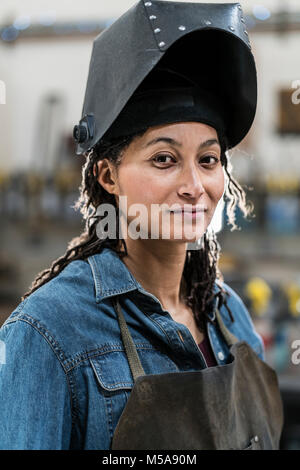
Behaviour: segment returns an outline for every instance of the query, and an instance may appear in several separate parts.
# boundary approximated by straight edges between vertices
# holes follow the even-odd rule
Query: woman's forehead
[[[139,142],[142,145],[146,144],[150,141],[154,140],[161,137],[167,137],[184,142],[192,138],[200,142],[204,139],[214,139],[219,140],[217,131],[213,127],[203,123],[197,122],[181,122],[175,123],[162,125],[151,127],[140,137]]]

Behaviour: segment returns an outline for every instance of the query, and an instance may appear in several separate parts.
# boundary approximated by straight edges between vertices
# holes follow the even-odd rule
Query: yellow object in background
[[[245,291],[249,299],[251,300],[253,312],[258,316],[263,316],[267,309],[272,293],[271,289],[264,279],[258,277],[254,277],[249,279],[249,280],[245,286]]]
[[[298,176],[296,176],[289,174],[286,175],[282,174],[280,175],[269,175],[266,179],[266,187],[269,193],[273,194],[275,193],[277,194],[282,193],[286,194],[288,192],[293,193],[298,192],[299,188],[299,180]]]
[[[0,170],[0,189],[3,185],[4,187],[9,181],[9,177],[8,173],[5,172]]]
[[[288,298],[289,304],[289,309],[292,316],[296,317],[300,317],[300,285],[295,282],[288,282],[290,283],[284,285],[283,288]]]

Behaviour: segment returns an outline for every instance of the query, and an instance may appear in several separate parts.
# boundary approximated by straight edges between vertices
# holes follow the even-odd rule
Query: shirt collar
[[[87,260],[90,264],[93,275],[95,285],[96,301],[97,303],[108,297],[128,292],[133,290],[143,288],[141,286],[131,273],[115,251],[106,247],[100,253],[90,256]]]
[[[98,303],[106,298],[136,290],[139,290],[140,292],[149,294],[133,276],[125,264],[114,250],[107,247],[104,247],[100,253],[88,257],[87,261],[89,262],[92,272],[94,281],[96,301]],[[218,295],[220,292],[220,287],[216,282],[214,285],[214,296],[212,300],[210,312],[209,310],[208,314],[213,321],[215,314],[215,310],[218,303]]]

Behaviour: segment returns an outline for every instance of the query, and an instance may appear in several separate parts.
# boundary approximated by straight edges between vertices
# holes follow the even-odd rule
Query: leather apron
[[[112,301],[117,314],[125,350],[134,380],[134,386],[114,432],[111,449],[116,450],[242,450],[279,449],[279,443],[283,425],[283,409],[276,372],[256,355],[253,349],[244,341],[239,341],[225,326],[217,309],[216,316],[220,330],[230,349],[231,362],[226,364],[190,372],[167,373],[146,375],[144,371],[121,309],[119,302],[114,297]]]

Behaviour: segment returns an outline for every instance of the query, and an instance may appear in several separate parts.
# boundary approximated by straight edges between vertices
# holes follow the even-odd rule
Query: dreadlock
[[[82,169],[82,180],[79,190],[80,194],[78,199],[73,206],[75,210],[79,210],[85,220],[85,229],[79,236],[72,239],[68,244],[65,254],[54,261],[49,268],[40,272],[32,283],[28,292],[23,295],[22,300],[55,277],[71,262],[77,260],[85,260],[90,256],[101,252],[105,246],[115,251],[121,258],[127,255],[127,248],[124,238],[119,239],[119,225],[118,220],[119,212],[114,195],[107,192],[98,182],[98,170],[97,161],[106,158],[117,167],[121,164],[123,154],[134,138],[143,135],[147,129],[141,131],[118,139],[108,139],[105,135],[90,151],[85,154],[86,162]],[[205,321],[211,321],[208,312],[211,301],[216,294],[219,298],[219,306],[224,302],[232,321],[235,321],[226,302],[227,291],[217,283],[219,290],[215,295],[213,288],[217,280],[223,281],[223,276],[219,269],[218,264],[221,250],[214,231],[203,234],[202,247],[198,250],[187,250],[182,279],[182,284],[185,288],[185,301],[194,313],[196,323],[200,331],[204,331]],[[221,163],[225,170],[226,176],[224,199],[228,201],[226,208],[228,220],[232,226],[231,231],[238,228],[235,222],[235,207],[239,206],[245,217],[249,216],[253,210],[252,202],[247,206],[245,191],[231,175],[232,168],[227,151],[227,142],[225,137],[221,136],[220,140],[221,146]],[[104,203],[114,204],[117,217],[117,237],[113,239],[100,239],[97,235],[97,225],[103,216],[97,215],[97,208]],[[124,250],[119,248],[123,245]]]

